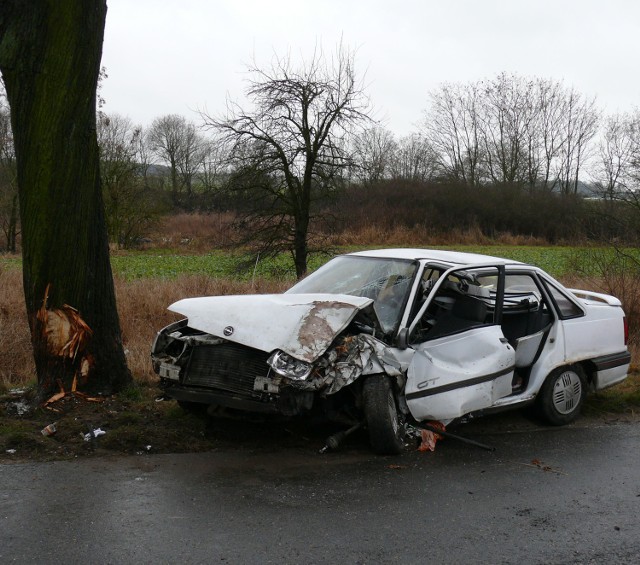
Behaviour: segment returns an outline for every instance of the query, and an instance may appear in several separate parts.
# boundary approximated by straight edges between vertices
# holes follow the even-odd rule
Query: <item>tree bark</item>
[[[131,382],[123,350],[110,262],[99,171],[99,157],[96,133],[96,91],[107,7],[106,0],[33,0],[4,0],[0,16],[0,70],[3,75],[10,107],[15,146],[22,235],[24,290],[41,399],[62,387],[67,392],[76,383],[79,390],[109,394]]]

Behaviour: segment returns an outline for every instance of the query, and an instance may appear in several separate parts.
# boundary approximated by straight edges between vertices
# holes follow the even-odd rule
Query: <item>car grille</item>
[[[187,372],[183,383],[188,385],[208,387],[248,396],[254,396],[254,382],[257,376],[266,376],[270,368],[266,362],[270,354],[240,345],[231,343],[217,345],[197,346],[193,348]]]

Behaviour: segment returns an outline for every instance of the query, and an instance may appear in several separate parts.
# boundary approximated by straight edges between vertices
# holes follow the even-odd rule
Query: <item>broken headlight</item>
[[[273,369],[278,374],[294,380],[303,380],[307,379],[311,372],[312,368],[311,364],[296,359],[282,351],[278,350],[271,355],[267,362]]]

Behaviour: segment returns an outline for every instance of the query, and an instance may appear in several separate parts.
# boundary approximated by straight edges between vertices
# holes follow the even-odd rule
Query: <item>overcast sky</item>
[[[443,82],[466,82],[493,77],[504,70],[525,76],[556,79],[588,96],[596,96],[599,107],[608,112],[629,111],[640,106],[640,2],[633,0],[331,0],[109,0],[103,55],[108,77],[103,87],[106,113],[120,113],[145,126],[161,115],[177,113],[198,122],[197,109],[206,109],[213,114],[223,112],[227,96],[242,103],[247,63],[269,64],[274,54],[308,58],[317,44],[330,54],[339,42],[356,51],[356,71],[366,75],[365,84],[379,120],[398,136],[414,131],[427,104],[427,95]]]

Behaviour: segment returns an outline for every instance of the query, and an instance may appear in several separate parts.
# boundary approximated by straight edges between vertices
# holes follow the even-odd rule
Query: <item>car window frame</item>
[[[581,305],[576,297],[556,281],[549,276],[545,276],[541,273],[539,273],[542,285],[549,297],[550,303],[553,304],[554,309],[559,319],[564,320],[576,319],[586,316],[586,309]],[[578,308],[579,313],[572,315],[564,315],[550,288],[554,289],[567,299],[571,303]]]
[[[413,317],[407,324],[406,329],[406,334],[408,337],[413,334],[420,320],[448,277],[458,271],[466,271],[482,269],[496,269],[498,274],[498,283],[496,291],[495,303],[492,322],[473,327],[460,331],[440,336],[436,339],[447,337],[482,327],[500,326],[502,315],[504,296],[504,286],[506,270],[504,264],[491,263],[472,264],[466,264],[449,265],[447,269],[443,271],[437,280],[424,303]],[[424,269],[428,268],[430,263],[426,263],[419,275],[421,277]]]

